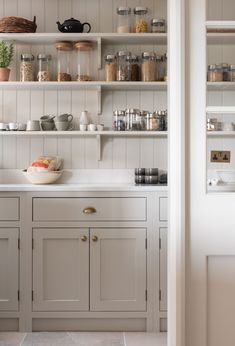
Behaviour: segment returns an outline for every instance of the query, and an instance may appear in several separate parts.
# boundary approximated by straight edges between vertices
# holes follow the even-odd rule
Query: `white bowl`
[[[221,171],[217,171],[217,173],[221,181],[228,184],[235,184],[235,170],[219,170]]]
[[[22,172],[28,180],[33,184],[50,184],[55,182],[59,179],[63,172],[64,171],[59,171],[41,172],[27,172],[26,170]]]

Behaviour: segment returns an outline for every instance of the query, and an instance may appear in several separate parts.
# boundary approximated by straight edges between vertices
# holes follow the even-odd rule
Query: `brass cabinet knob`
[[[83,213],[87,214],[91,214],[96,213],[96,209],[93,207],[87,207],[83,209]]]
[[[98,237],[97,236],[93,236],[92,239],[92,241],[97,242],[98,241]]]
[[[83,235],[81,238],[81,239],[83,242],[87,241],[87,236]]]

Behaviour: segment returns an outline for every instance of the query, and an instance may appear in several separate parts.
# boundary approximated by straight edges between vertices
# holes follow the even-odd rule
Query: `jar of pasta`
[[[146,7],[135,7],[134,10],[134,21],[133,32],[136,33],[147,33],[148,31],[148,22],[147,18],[148,10]]]

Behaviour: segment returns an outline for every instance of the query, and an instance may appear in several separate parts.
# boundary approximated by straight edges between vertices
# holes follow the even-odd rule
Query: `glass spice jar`
[[[151,20],[151,32],[154,33],[165,33],[166,31],[166,23],[165,19],[155,19],[155,18]]]
[[[208,66],[207,79],[210,82],[219,82],[223,81],[223,72],[222,65],[217,65],[213,64]]]
[[[132,55],[128,52],[122,51],[118,51],[117,54],[117,76],[116,80],[119,81],[127,81],[129,76],[128,77],[127,70],[127,56],[128,56]]]
[[[68,41],[63,41],[55,43],[55,49],[56,47],[58,53],[57,60],[57,81],[61,82],[66,81],[71,81],[72,79],[71,70],[71,66],[72,54],[73,46],[72,42]]]
[[[105,81],[116,81],[117,73],[117,60],[115,55],[112,55],[110,54],[105,56],[105,64],[104,69]]]
[[[21,55],[20,72],[20,81],[25,82],[30,81],[34,81],[34,56],[31,54],[23,54]]]
[[[126,117],[126,130],[131,131],[140,131],[141,129],[141,114],[139,109],[135,109],[131,108],[130,109],[126,109],[125,113]]]
[[[156,56],[154,52],[143,52],[142,54],[141,73],[141,80],[144,81],[155,81],[156,65]]]
[[[117,10],[117,33],[130,33],[131,31],[131,8],[129,7],[118,7]]]
[[[148,31],[148,22],[147,18],[148,10],[146,7],[135,7],[134,10],[134,21],[133,32],[136,33],[147,33]]]
[[[229,77],[229,81],[234,82],[235,82],[235,65],[230,65],[229,68],[229,73],[228,71]]]
[[[51,62],[52,58],[51,55],[43,54],[39,54],[37,57],[38,64],[38,68],[37,79],[39,82],[48,81],[52,80],[51,79]]]
[[[125,131],[126,127],[126,118],[125,111],[123,110],[114,110],[113,113],[113,130],[116,131]]]
[[[91,54],[93,47],[93,43],[90,41],[79,41],[81,42],[76,42],[74,45],[75,49],[77,49],[77,75],[76,80],[79,81],[90,81],[92,80],[91,71]]]

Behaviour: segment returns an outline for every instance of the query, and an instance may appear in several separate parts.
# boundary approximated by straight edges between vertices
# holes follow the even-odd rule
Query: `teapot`
[[[59,24],[61,23],[58,21],[56,23],[58,26],[58,30],[65,33],[82,33],[84,29],[85,24],[86,25],[88,26],[88,30],[87,32],[88,34],[91,30],[91,26],[90,24],[86,22],[82,24],[80,21],[73,18],[71,18],[66,20],[65,20],[63,24]]]

